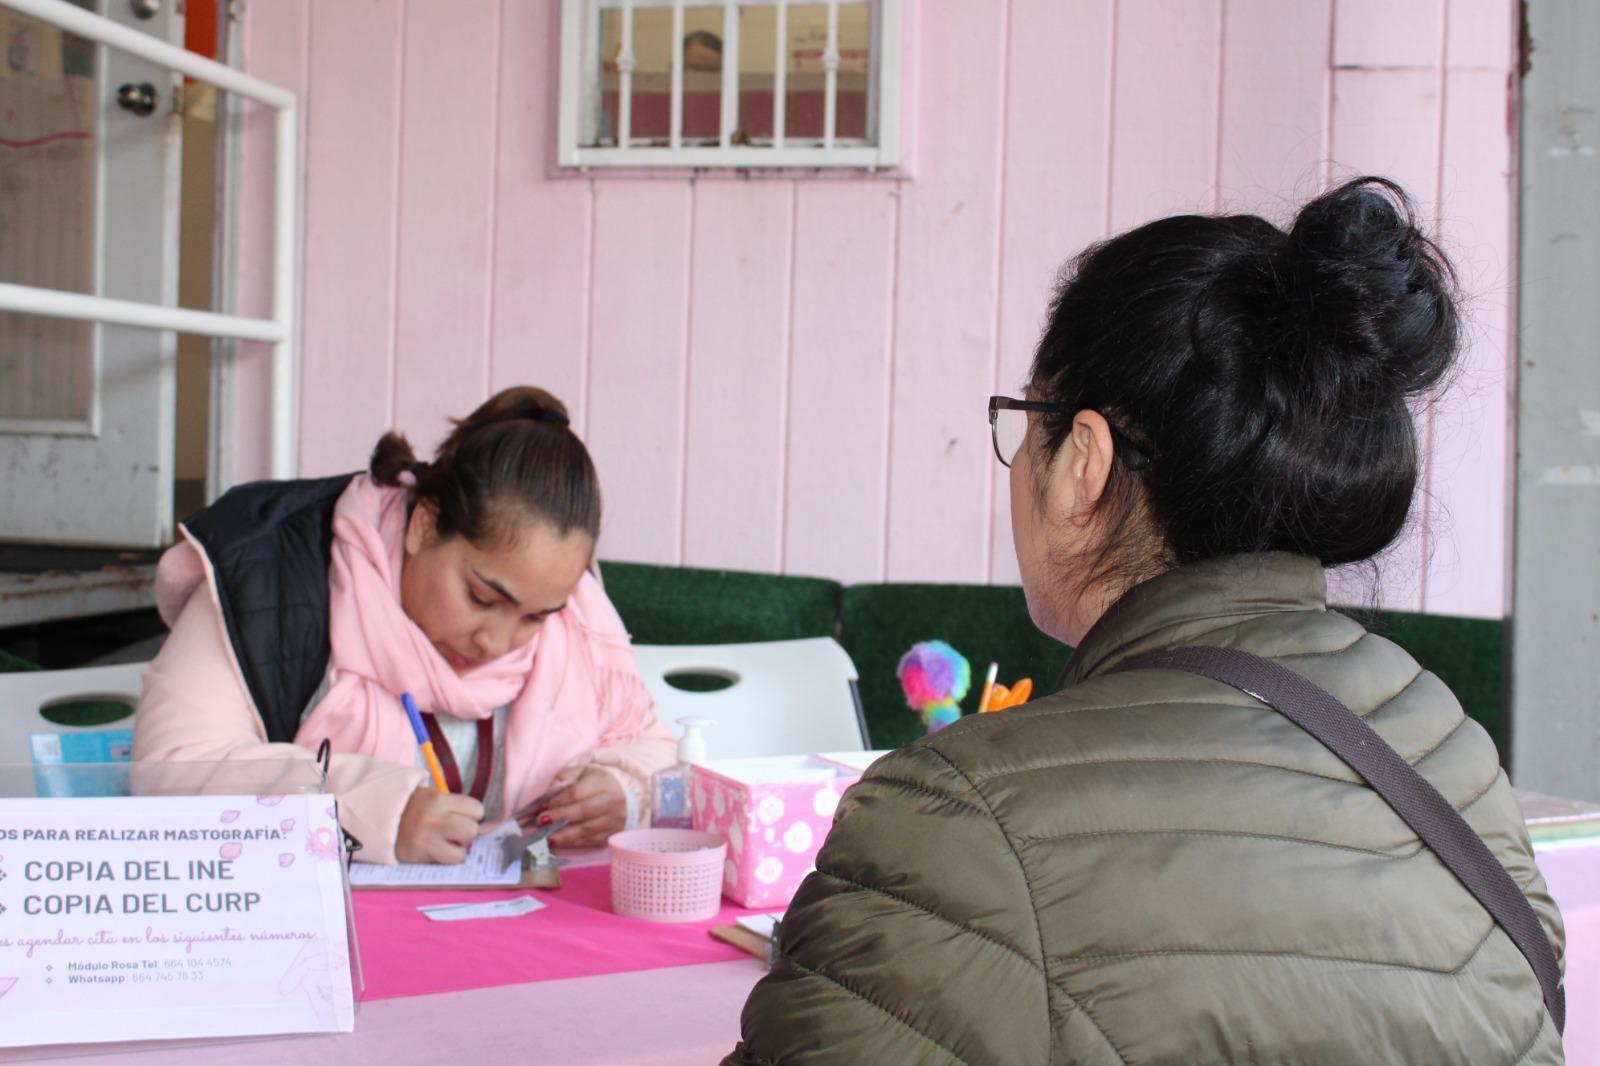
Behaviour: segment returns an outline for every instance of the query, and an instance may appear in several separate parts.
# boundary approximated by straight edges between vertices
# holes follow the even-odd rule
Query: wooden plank
[[[781,561],[784,450],[786,442],[794,183],[780,181],[702,180],[696,182],[692,248],[683,562],[690,565],[776,571]]]
[[[848,583],[883,580],[890,374],[895,263],[897,189],[884,182],[816,182],[799,186],[795,215],[794,283],[783,568],[784,572],[828,576]]]
[[[924,33],[919,42],[918,178],[901,187],[892,414],[886,573],[890,580],[980,581],[988,574],[990,521],[987,507],[994,475],[984,405],[994,374],[998,258],[1002,97],[1006,20],[1002,0],[983,0],[942,9],[938,33]]]
[[[1331,140],[1337,179],[1365,173],[1386,176],[1400,183],[1428,214],[1433,210],[1436,193],[1439,140],[1440,81],[1435,71],[1409,70],[1340,70],[1335,73]]]
[[[1451,69],[1477,68],[1509,72],[1515,65],[1520,4],[1513,0],[1449,0],[1446,12],[1446,64]]]
[[[1112,138],[1110,230],[1114,233],[1162,216],[1193,211],[1208,212],[1214,208],[1219,115],[1218,108],[1222,20],[1220,0],[1120,0],[1117,10]]]
[[[999,292],[997,373],[990,391],[1020,396],[1059,271],[1069,257],[1104,234],[1108,193],[1106,155],[1109,148],[1112,0],[1013,0],[1010,22],[1000,288]],[[990,581],[1009,585],[1020,582],[1011,533],[1009,474],[990,453],[984,458],[993,468]]]
[[[1417,200],[1426,218],[1431,216],[1437,178],[1439,127],[1439,81],[1435,70],[1360,69],[1335,71],[1331,140],[1337,181],[1354,174],[1377,174],[1395,179]],[[1330,575],[1330,597],[1334,602],[1363,605],[1375,599],[1378,605],[1388,609],[1421,610],[1423,598],[1428,501],[1420,496],[1413,506],[1412,523],[1394,546],[1379,562],[1380,574],[1377,590],[1361,570]],[[1429,437],[1425,413],[1418,420],[1419,438],[1425,451]]]
[[[272,317],[274,114],[267,109],[246,106],[240,124],[238,231],[235,314],[250,317]],[[239,342],[232,355],[227,396],[219,414],[229,428],[227,467],[222,481],[232,485],[266,477],[270,470],[271,432],[271,347],[266,344]],[[242,37],[244,70],[271,83],[303,94],[307,88],[306,45],[309,29],[309,0],[289,0],[248,8]],[[299,143],[305,144],[305,110],[301,110]]]
[[[686,321],[691,200],[689,183],[643,179],[607,179],[595,186],[594,273],[597,285],[592,306],[589,410],[586,417],[587,439],[605,489],[606,511],[601,549],[604,558],[661,563],[681,563]]]
[[[491,0],[471,0],[451,5],[410,5],[405,14],[400,159],[399,250],[396,311],[395,424],[409,436],[420,456],[431,452],[449,430],[448,418],[467,415],[487,395],[489,302],[493,236],[499,6]]]
[[[314,88],[302,98],[307,113],[307,138],[302,156],[307,177],[301,311],[303,318],[299,469],[304,476],[318,476],[363,467],[377,438],[392,425],[396,243],[402,7],[400,0],[380,0],[366,5],[321,5],[311,9],[309,83]]]
[[[1510,135],[1504,120],[1508,106],[1505,73],[1493,70],[1469,70],[1448,74],[1443,150],[1442,242],[1458,271],[1464,298],[1465,328],[1458,375],[1433,412],[1433,442],[1427,491],[1437,514],[1430,539],[1424,609],[1431,612],[1501,619],[1508,612],[1509,564],[1509,350],[1514,343],[1510,327],[1513,292],[1511,241],[1515,206]]]
[[[1325,137],[1329,123],[1330,71],[1328,62],[1333,0],[1307,0],[1287,5],[1278,0],[1230,0],[1225,9],[1222,106],[1219,153],[1219,206],[1223,211],[1256,213],[1280,222],[1299,204],[1321,192],[1327,156]]]
[[[1441,53],[1445,0],[1336,0],[1333,52],[1335,66],[1341,68],[1422,68],[1438,66]]]
[[[555,121],[558,89],[560,5],[511,3],[504,6],[505,23],[501,35],[498,171],[496,176],[495,257],[493,274],[490,391],[517,384],[533,384],[548,389],[566,403],[581,434],[586,405],[592,207],[590,179],[555,172]]]

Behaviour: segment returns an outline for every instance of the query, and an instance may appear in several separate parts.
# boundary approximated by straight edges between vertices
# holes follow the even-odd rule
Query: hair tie
[[[542,409],[533,413],[530,417],[537,422],[555,424],[563,426],[570,426],[570,419],[564,413],[551,409]]]
[[[423,461],[414,461],[410,464],[409,469],[414,478],[420,479],[430,468],[430,464]]]

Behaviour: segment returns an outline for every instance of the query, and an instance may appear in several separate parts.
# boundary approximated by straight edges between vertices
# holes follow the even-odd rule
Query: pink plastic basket
[[[715,834],[693,830],[663,828],[631,830],[612,835],[608,842],[610,861],[613,911],[620,915],[662,922],[690,922],[714,918],[720,907],[726,844]]]

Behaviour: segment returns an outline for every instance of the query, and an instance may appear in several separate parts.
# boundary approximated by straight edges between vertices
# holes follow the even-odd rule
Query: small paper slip
[[[768,938],[772,936],[776,923],[783,917],[784,911],[742,916],[736,919],[738,925],[753,932],[762,937]]]
[[[419,888],[477,887],[505,886],[513,889],[521,883],[523,873],[519,863],[504,867],[503,840],[520,834],[516,821],[509,821],[491,832],[480,836],[473,842],[464,862],[455,865],[433,864],[392,864],[350,863],[350,882],[352,887]]]
[[[423,906],[418,908],[430,921],[456,921],[461,920],[518,917],[543,909],[546,905],[530,896],[521,896],[514,899],[480,903]]]

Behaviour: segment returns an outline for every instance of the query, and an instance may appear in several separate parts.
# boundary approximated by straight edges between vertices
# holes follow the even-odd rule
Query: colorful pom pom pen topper
[[[959,704],[970,689],[971,671],[969,662],[947,642],[937,640],[916,643],[899,661],[897,672],[908,706],[921,715],[926,731],[930,733],[949,725],[961,716]]]

